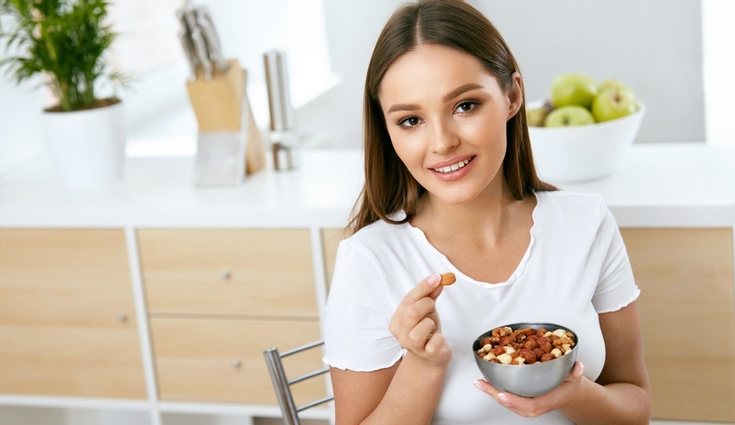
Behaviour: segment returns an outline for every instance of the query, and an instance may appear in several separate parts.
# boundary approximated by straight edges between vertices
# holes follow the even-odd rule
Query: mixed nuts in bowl
[[[568,328],[554,323],[515,323],[494,328],[477,337],[473,343],[474,357],[479,369],[488,382],[501,391],[506,391],[523,397],[535,397],[546,393],[562,383],[570,373],[576,361],[578,340],[575,332]]]

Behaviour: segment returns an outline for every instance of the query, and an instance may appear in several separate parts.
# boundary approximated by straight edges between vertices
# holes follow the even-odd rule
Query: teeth
[[[447,173],[458,170],[459,169],[465,166],[469,163],[470,159],[466,159],[466,160],[460,162],[452,165],[439,168],[436,168],[433,170],[442,173]]]

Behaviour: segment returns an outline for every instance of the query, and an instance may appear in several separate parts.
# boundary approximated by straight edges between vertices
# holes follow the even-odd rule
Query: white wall
[[[44,151],[42,130],[39,124],[41,116],[41,110],[44,103],[43,95],[40,90],[35,89],[36,83],[32,82],[25,83],[19,86],[9,79],[4,72],[0,74],[0,174],[4,171],[11,170],[28,159],[38,155]]]
[[[638,137],[639,142],[677,141],[701,141],[705,139],[702,69],[702,28],[700,0],[517,0],[513,2],[498,0],[472,0],[501,30],[518,59],[526,81],[527,99],[532,100],[545,96],[553,76],[561,72],[585,72],[597,78],[618,78],[631,85],[647,105],[647,114]],[[314,9],[323,9],[323,25],[312,14],[298,25],[298,0],[263,2],[227,0],[200,0],[211,8],[222,34],[225,54],[240,59],[251,71],[250,84],[256,111],[267,110],[261,62],[262,51],[307,37],[327,38],[328,52],[316,46],[317,55],[330,66],[319,65],[319,69],[341,76],[340,85],[303,104],[297,115],[300,131],[327,146],[359,147],[362,140],[362,96],[365,72],[373,45],[382,26],[390,14],[404,0],[358,1],[330,0],[311,0],[307,3]],[[133,41],[172,66],[167,68],[148,63],[150,70],[125,93],[131,134],[147,147],[157,140],[170,139],[158,152],[191,152],[195,123],[185,95],[186,71],[176,37],[173,11],[179,4],[178,0],[169,0],[153,3],[142,0],[126,0],[128,14],[146,15],[145,23],[131,27],[129,16],[120,26],[122,37],[144,36]],[[29,84],[18,87],[5,74],[0,74],[0,174],[31,156],[44,153],[40,123],[40,110],[44,104],[43,93]],[[294,56],[290,69],[292,74],[304,75],[304,58]],[[267,118],[261,114],[257,118],[262,127],[267,126]],[[139,54],[129,49],[127,56],[135,58]],[[137,14],[139,8],[150,12]]]
[[[732,102],[735,95],[735,57],[732,53],[732,41],[735,37],[735,27],[732,23],[732,18],[735,14],[735,2],[716,0],[702,0],[702,29],[704,66],[703,64],[705,99],[705,132],[707,136],[707,143],[715,145],[735,145],[735,138],[732,131]]]
[[[638,142],[701,141],[705,140],[704,127],[700,1],[684,0],[517,0],[512,2],[501,0],[475,0],[471,2],[486,14],[502,33],[520,64],[526,83],[527,101],[545,97],[553,77],[561,72],[583,72],[600,79],[617,78],[632,86],[647,106],[647,114],[637,137]],[[360,146],[362,94],[365,72],[373,44],[384,22],[395,7],[404,2],[394,0],[375,2],[346,2],[339,0],[325,0],[328,33],[333,70],[343,76],[342,85],[301,111],[299,122],[305,124],[307,132],[328,127],[334,144],[341,146]]]
[[[648,107],[637,138],[639,142],[705,141],[701,13],[700,1],[684,0],[557,0],[553,1],[531,0],[517,0],[511,3],[499,0],[473,0],[475,4],[492,20],[506,39],[520,64],[526,83],[527,99],[532,100],[546,97],[554,75],[565,72],[582,72],[599,79],[616,78],[629,84]]]
[[[365,75],[371,52],[382,26],[396,7],[403,3],[402,0],[358,1],[324,0],[326,24],[332,71],[341,75],[341,82],[339,86],[313,101],[298,112],[299,130],[307,135],[320,134],[330,146],[344,147],[360,147],[362,142],[362,99]]]
[[[8,170],[12,170],[28,159],[38,155],[44,150],[42,130],[39,124],[45,94],[36,89],[41,81],[37,79],[28,80],[19,85],[15,83],[15,76],[4,66],[0,71],[0,174]],[[5,40],[0,45],[0,59],[17,52],[5,50]],[[0,16],[0,29],[8,30],[9,20],[4,16]]]

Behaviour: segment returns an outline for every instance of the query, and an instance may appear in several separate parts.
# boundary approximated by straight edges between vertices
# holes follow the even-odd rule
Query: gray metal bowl
[[[558,386],[567,378],[575,363],[579,341],[577,333],[567,327],[552,323],[516,323],[505,325],[514,330],[530,327],[536,329],[543,327],[548,330],[563,329],[574,334],[576,343],[569,353],[552,360],[525,365],[508,365],[495,363],[481,358],[476,353],[481,347],[480,342],[482,338],[491,335],[492,329],[476,338],[472,345],[473,352],[472,354],[481,372],[487,381],[499,390],[508,392],[525,397],[536,397],[542,395]]]

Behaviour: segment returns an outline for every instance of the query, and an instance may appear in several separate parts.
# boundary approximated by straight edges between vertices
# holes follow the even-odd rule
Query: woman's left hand
[[[500,392],[485,380],[481,379],[475,381],[475,386],[479,389],[492,397],[500,404],[521,416],[528,417],[536,417],[553,410],[557,410],[563,407],[573,400],[578,392],[581,388],[584,378],[583,374],[584,368],[581,362],[577,361],[569,375],[559,386],[549,392],[538,397],[532,398],[521,397],[507,392]]]

